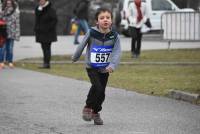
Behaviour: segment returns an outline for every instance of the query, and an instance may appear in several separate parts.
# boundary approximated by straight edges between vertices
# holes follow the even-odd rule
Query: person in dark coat
[[[53,42],[57,41],[57,35],[56,31],[57,19],[56,11],[52,8],[52,4],[47,0],[38,0],[39,3],[35,10],[35,25],[34,29],[36,38],[36,42],[37,42],[41,43],[41,47],[43,52],[43,66],[39,67],[41,68],[48,69],[50,68],[51,52],[51,46],[52,42]]]

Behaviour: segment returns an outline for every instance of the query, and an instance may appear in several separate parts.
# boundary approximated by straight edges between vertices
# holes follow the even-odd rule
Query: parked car
[[[142,0],[142,2],[146,3],[147,7],[149,11],[149,17],[152,24],[151,32],[152,31],[157,31],[161,30],[161,16],[164,12],[173,11],[195,11],[192,9],[179,9],[175,3],[170,0]],[[119,9],[115,14],[119,16],[115,18],[119,19],[116,22],[116,24],[119,29],[120,32],[126,36],[130,36],[129,31],[128,23],[127,19],[128,15],[128,8],[130,3],[134,2],[134,0],[120,0],[118,4],[118,9]]]

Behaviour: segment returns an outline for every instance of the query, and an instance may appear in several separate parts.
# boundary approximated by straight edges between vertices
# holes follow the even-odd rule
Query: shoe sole
[[[103,125],[103,123],[98,123],[94,122],[94,125]]]

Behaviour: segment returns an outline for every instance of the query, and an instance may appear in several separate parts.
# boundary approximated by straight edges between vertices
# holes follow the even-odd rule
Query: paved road
[[[42,56],[42,52],[39,44],[35,43],[35,38],[32,36],[23,36],[20,41],[21,42],[16,42],[14,49],[14,59],[17,60],[25,58]],[[73,41],[74,37],[72,36],[59,36],[58,38],[58,42],[52,44],[52,53],[53,55],[58,54],[72,54],[75,50],[77,46],[73,45]],[[144,41],[142,43],[142,50],[157,49],[167,49],[168,47],[168,43],[163,41],[158,41],[161,39],[154,39],[157,41],[153,41],[152,37],[149,37],[151,35],[147,35],[148,37],[144,37]],[[200,43],[198,42],[172,42],[171,48],[200,48]],[[127,38],[122,36],[121,38],[121,42],[122,50],[125,51],[130,51],[130,48],[131,38]],[[159,35],[158,38],[160,38]],[[81,36],[80,40],[82,38]]]
[[[87,82],[80,81],[67,78],[54,76],[42,73],[35,72],[18,69],[5,69],[0,72],[0,134],[199,134],[200,130],[200,107],[198,106],[187,103],[166,98],[149,96],[136,93],[120,89],[108,87],[106,93],[106,99],[103,107],[102,116],[104,120],[104,126],[96,126],[91,122],[84,122],[81,118],[81,112],[90,84]]]
[[[84,122],[81,118],[81,112],[90,84],[86,82],[36,72],[19,69],[11,69],[7,68],[0,71],[0,134],[199,134],[200,130],[200,106],[193,105],[186,102],[183,102],[161,97],[155,97],[119,89],[108,87],[106,93],[106,99],[103,106],[102,117],[104,120],[104,126],[96,126],[91,122]],[[15,53],[16,59],[19,59],[34,56],[40,56],[40,50],[39,45],[33,43],[34,39],[31,37],[23,37],[21,41],[15,47]],[[54,45],[53,54],[69,54],[73,52],[76,46],[72,45],[73,37],[59,37],[59,45]],[[122,47],[124,51],[128,48],[129,38],[122,38]],[[147,45],[159,45],[153,49],[155,49],[160,46],[158,41],[144,45],[146,49],[151,48]],[[196,44],[191,44],[195,46],[199,46]]]

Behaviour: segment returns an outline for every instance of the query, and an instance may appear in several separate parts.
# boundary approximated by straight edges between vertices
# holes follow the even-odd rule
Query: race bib
[[[100,46],[92,45],[93,47],[91,49],[91,53],[90,58],[91,66],[95,68],[103,68],[109,65],[110,61],[109,60],[110,55],[112,52],[112,50],[113,46]]]

